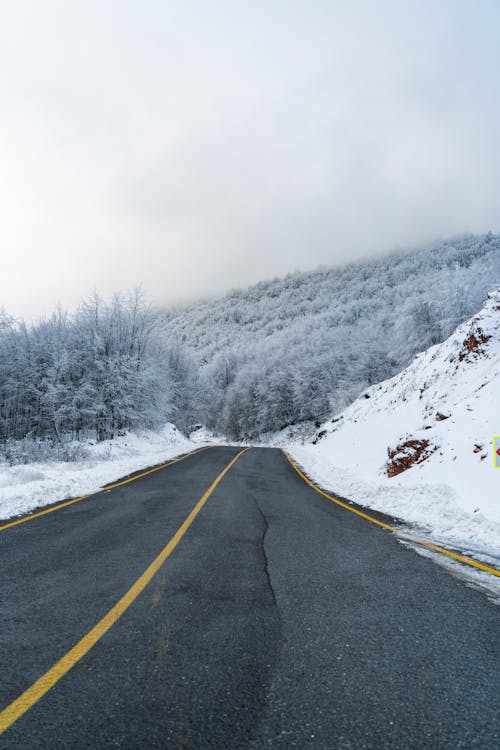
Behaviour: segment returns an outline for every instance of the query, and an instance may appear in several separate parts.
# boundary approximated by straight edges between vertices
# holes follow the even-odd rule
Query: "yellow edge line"
[[[0,713],[0,735],[7,729],[39,700],[70,670],[78,663],[123,614],[138,597],[179,543],[210,496],[222,479],[240,457],[249,448],[245,448],[236,455],[214,481],[194,507],[172,538],[160,553],[126,593],[100,621],[72,648],[51,668],[32,685]]]
[[[317,492],[332,502],[357,515],[379,526],[392,531],[396,531],[396,528],[352,507],[349,505],[333,497],[318,487],[300,470],[288,453],[284,452],[289,462],[295,470],[307,484]]]
[[[85,495],[63,502],[51,507],[9,522],[0,526],[0,532],[43,516],[74,504],[83,500],[88,499],[98,494],[124,485],[158,471],[207,449],[212,446],[208,446],[192,451],[182,456],[150,469],[132,477],[103,487],[95,492]]]
[[[314,484],[298,467],[288,453],[283,451],[286,457],[292,466],[302,479],[314,490],[335,504],[361,517],[370,522],[388,530],[412,542],[454,559],[460,562],[491,574],[500,578],[500,570],[491,566],[482,563],[460,554],[456,553],[407,533],[401,531],[392,525],[382,522],[370,515],[358,510],[330,495]]]

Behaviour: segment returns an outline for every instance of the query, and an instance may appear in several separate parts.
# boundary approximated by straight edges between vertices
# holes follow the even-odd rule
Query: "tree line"
[[[108,303],[95,294],[83,301],[73,316],[59,309],[50,317],[29,326],[24,321],[16,321],[3,312],[0,316],[0,442],[28,438],[57,441],[94,437],[100,441],[143,427],[155,428],[169,419],[176,419],[183,428],[187,426],[179,409],[186,384],[185,363],[176,346],[170,345],[163,331],[161,316],[149,306],[140,291],[127,295],[117,295]]]

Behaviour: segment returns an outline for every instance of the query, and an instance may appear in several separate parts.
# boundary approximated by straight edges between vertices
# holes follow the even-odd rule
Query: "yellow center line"
[[[414,543],[432,550],[470,566],[486,572],[498,577],[500,577],[500,570],[491,566],[482,563],[468,557],[444,548],[401,530],[353,507],[328,494],[312,482],[298,467],[290,456],[284,451],[283,451],[290,464],[304,481],[313,489],[327,499],[339,506],[357,515],[370,522],[388,530]]]
[[[101,493],[127,484],[148,475],[161,470],[207,449],[212,446],[208,446],[197,449],[177,458],[160,465],[152,468],[132,477],[105,486],[95,492],[78,497],[58,504],[52,507],[22,517],[4,524],[0,526],[0,532],[54,512],[84,500],[95,496]]]
[[[76,665],[113,625],[138,597],[179,543],[217,486],[242,454],[249,449],[245,448],[237,454],[217,477],[194,507],[177,531],[164,548],[127,592],[99,622],[74,646],[54,665],[31,686],[0,713],[0,735],[7,729],[39,700],[65,675]]]

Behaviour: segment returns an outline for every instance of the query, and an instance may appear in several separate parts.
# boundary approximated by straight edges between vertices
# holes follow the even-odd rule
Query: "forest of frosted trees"
[[[43,442],[61,446],[69,441],[90,438],[105,440],[138,428],[156,428],[169,419],[187,427],[183,419],[184,410],[178,413],[189,374],[183,371],[183,358],[175,345],[169,346],[161,326],[161,317],[149,307],[139,291],[126,296],[116,296],[108,304],[95,295],[84,301],[72,317],[58,309],[50,318],[30,326],[13,320],[4,313],[0,314],[0,441],[4,455],[15,458],[23,452],[15,443],[28,440],[40,447]]]
[[[59,309],[50,317],[29,326],[0,312],[0,453],[15,462],[28,454],[18,446],[59,446],[59,455],[65,458],[63,447],[85,439],[105,440],[141,428],[155,429],[169,420],[186,433],[200,423],[229,438],[252,438],[299,422],[322,419],[344,407],[372,383],[385,379],[405,367],[414,354],[446,338],[460,322],[477,311],[489,290],[500,284],[500,235],[490,234],[445,242],[423,250],[391,255],[379,260],[309,273],[297,273],[213,300],[165,312],[151,309],[140,292],[117,296],[107,302],[92,294],[71,316]]]
[[[167,314],[168,329],[199,361],[196,409],[193,418],[222,435],[251,438],[301,421],[321,419],[344,408],[369,385],[387,378],[404,368],[416,353],[447,338],[458,324],[478,311],[488,291],[500,284],[500,235],[489,234],[481,236],[469,236],[443,242],[421,250],[393,254],[377,260],[307,273],[294,273],[285,278],[259,284],[247,290],[233,292],[216,301],[207,301]]]

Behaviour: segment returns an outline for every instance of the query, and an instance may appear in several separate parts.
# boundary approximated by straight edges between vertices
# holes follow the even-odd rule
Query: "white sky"
[[[495,0],[373,0],[246,0],[141,0],[60,0],[2,0],[0,9],[0,304],[13,314],[31,317],[50,311],[58,301],[70,309],[94,287],[106,294],[141,284],[155,302],[163,304],[217,293],[278,274],[374,255],[401,245],[413,245],[449,234],[500,229],[500,3]]]

